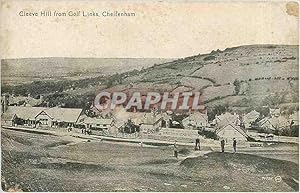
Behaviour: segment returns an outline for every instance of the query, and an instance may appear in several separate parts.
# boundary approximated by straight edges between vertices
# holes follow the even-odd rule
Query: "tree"
[[[229,109],[229,105],[227,104],[223,105],[217,105],[213,107],[208,109],[208,120],[210,121],[214,119],[216,115],[220,115],[228,111]]]
[[[211,139],[218,140],[218,136],[215,132],[203,129],[204,130],[199,130],[198,133],[200,135],[205,136],[205,138],[210,138]]]
[[[235,95],[238,95],[240,91],[240,81],[236,79],[235,80],[233,84],[235,87]]]

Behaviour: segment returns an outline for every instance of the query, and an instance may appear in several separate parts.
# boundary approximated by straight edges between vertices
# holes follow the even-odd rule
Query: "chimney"
[[[44,98],[43,95],[40,95],[40,98],[39,98],[42,103]]]
[[[2,109],[3,113],[7,111],[9,104],[9,95],[8,94],[4,94],[3,97],[4,98],[3,101],[3,111]]]

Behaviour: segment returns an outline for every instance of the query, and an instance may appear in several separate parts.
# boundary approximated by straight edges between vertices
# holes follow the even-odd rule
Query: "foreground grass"
[[[253,155],[212,152],[203,157],[180,159],[172,158],[172,147],[140,147],[136,145],[128,146],[120,144],[97,142],[90,142],[73,144],[61,137],[2,130],[2,175],[5,181],[5,188],[19,188],[25,191],[121,191],[294,191],[298,190],[298,185],[294,180],[298,180],[298,164],[287,161],[266,158]],[[182,152],[190,153],[186,149]],[[181,153],[180,157],[185,156]],[[281,180],[277,179],[279,175]]]

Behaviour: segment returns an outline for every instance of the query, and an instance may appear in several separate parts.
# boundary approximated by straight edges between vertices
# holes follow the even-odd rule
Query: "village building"
[[[77,124],[79,125],[83,128],[91,131],[92,134],[101,135],[109,135],[111,131],[113,126],[114,126],[115,120],[111,118],[107,118],[95,117],[94,118],[88,117],[85,116],[82,121],[81,121]]]
[[[3,124],[10,125],[20,124],[33,127],[45,126],[52,127],[68,127],[75,126],[82,112],[82,109],[68,108],[52,107],[54,108],[36,107],[11,106],[9,106],[6,112],[2,115],[1,119]]]
[[[27,106],[34,107],[42,104],[43,102],[43,97],[42,95],[37,99],[30,96],[32,95],[28,94],[28,96],[15,96],[14,94],[10,95],[8,94],[4,94],[1,96],[2,112],[6,111],[8,106]],[[7,107],[4,107],[5,106]]]
[[[299,128],[299,111],[295,111],[294,113],[289,116],[289,124],[292,126],[298,126]]]
[[[140,132],[145,133],[152,133],[157,132],[161,129],[162,123],[162,116],[159,115],[145,114],[144,118],[140,124]]]
[[[251,127],[252,123],[253,123],[258,120],[259,116],[260,118],[260,113],[254,110],[252,110],[252,111],[243,116],[243,120],[242,121],[246,129],[252,128]]]
[[[79,118],[82,113],[82,109],[70,108],[52,107],[54,108],[47,108],[41,112],[36,116],[36,120],[37,120],[43,125],[51,126],[68,127],[74,127],[78,121]]]
[[[267,132],[273,132],[277,130],[281,130],[285,128],[289,127],[289,123],[288,119],[283,116],[274,117],[276,116],[272,117],[266,117],[263,119],[259,121],[259,127]]]
[[[270,117],[279,117],[281,115],[280,110],[280,108],[276,108],[274,109],[270,108],[269,111]]]
[[[87,117],[83,120],[84,121],[80,123],[83,123],[85,126],[85,128],[95,130],[107,130],[111,128],[113,126],[114,120],[110,118],[95,118]]]
[[[16,124],[17,116],[15,113],[10,114],[6,113],[5,113],[1,115],[1,125],[11,126],[15,126],[17,123]]]
[[[225,113],[224,113],[215,117],[216,118],[212,121],[212,125],[213,125],[218,128],[221,128],[229,124],[238,125],[238,127],[241,123],[240,119],[238,114],[234,113],[235,114],[232,114],[228,112],[227,112]]]
[[[171,127],[172,117],[171,119],[173,112],[171,111],[167,111],[165,112],[161,112],[162,121],[162,125],[160,125],[164,128],[169,128]]]
[[[42,107],[32,107],[14,106],[8,106],[8,107],[5,113],[2,114],[1,119],[2,125],[6,125],[13,126],[17,124],[21,124],[35,127],[36,125],[36,121],[35,116],[40,112],[46,108]]]
[[[182,122],[183,127],[189,129],[197,129],[204,128],[208,126],[208,118],[207,114],[202,113],[198,112],[192,112],[194,113],[190,113],[189,116],[183,119]]]
[[[227,143],[232,142],[234,137],[237,141],[243,142],[247,141],[248,136],[244,130],[239,126],[231,123],[229,123],[220,128],[216,129],[216,131],[215,131],[217,135],[220,139],[224,139],[226,142]]]

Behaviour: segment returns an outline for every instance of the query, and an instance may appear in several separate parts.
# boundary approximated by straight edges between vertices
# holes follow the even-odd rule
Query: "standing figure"
[[[197,137],[195,143],[195,150],[200,150],[200,141],[199,137]]]
[[[174,157],[178,158],[178,149],[176,140],[175,139],[174,146]]]
[[[233,148],[235,154],[236,152],[236,148],[237,142],[235,138],[233,138]]]
[[[221,141],[221,152],[223,153],[225,150],[225,140],[223,138]]]

